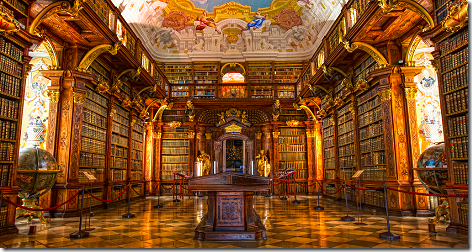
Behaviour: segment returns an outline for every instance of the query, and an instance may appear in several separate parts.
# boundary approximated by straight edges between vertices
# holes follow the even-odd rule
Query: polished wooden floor
[[[391,231],[402,236],[398,242],[379,239],[379,234],[387,230],[385,214],[379,211],[373,216],[371,209],[365,209],[363,222],[367,224],[363,226],[356,225],[352,222],[344,222],[339,219],[346,214],[344,202],[337,202],[327,199],[321,200],[321,205],[325,207],[324,213],[311,210],[317,205],[316,197],[308,196],[299,196],[300,205],[291,205],[291,199],[282,202],[277,197],[267,198],[259,196],[255,197],[255,208],[267,228],[267,240],[255,242],[210,242],[193,240],[195,227],[206,210],[206,197],[186,197],[184,201],[177,203],[172,202],[172,196],[160,197],[163,208],[159,209],[152,208],[157,202],[157,197],[149,197],[145,200],[132,203],[131,210],[137,217],[132,219],[122,219],[121,215],[127,212],[127,205],[119,205],[107,210],[96,211],[95,216],[91,218],[91,227],[96,229],[90,232],[90,237],[81,239],[69,239],[69,234],[78,230],[78,217],[66,218],[55,218],[48,224],[42,224],[37,218],[30,224],[24,219],[17,219],[18,234],[0,237],[0,247],[5,248],[468,248],[468,235],[446,233],[447,223],[442,220],[436,228],[437,233],[428,232],[427,217],[390,217]],[[30,225],[38,226],[35,235],[27,235]],[[354,206],[350,205],[350,216],[358,217]]]

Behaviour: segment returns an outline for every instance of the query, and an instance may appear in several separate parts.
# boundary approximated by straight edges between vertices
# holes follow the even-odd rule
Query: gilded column
[[[307,162],[307,183],[310,184],[315,180],[316,176],[316,163],[315,158],[313,154],[316,153],[315,147],[314,144],[314,131],[311,127],[310,122],[304,122],[307,124],[306,131],[306,140]],[[309,187],[308,190],[309,194],[313,194],[313,187]]]
[[[144,160],[144,171],[143,178],[145,182],[145,186],[146,190],[150,192],[156,185],[154,184],[155,180],[154,181],[152,180],[153,162],[153,152],[152,154],[153,146],[153,127],[151,122],[146,122],[145,125],[145,137],[144,142],[145,147]],[[156,147],[156,149],[160,149],[157,146]]]

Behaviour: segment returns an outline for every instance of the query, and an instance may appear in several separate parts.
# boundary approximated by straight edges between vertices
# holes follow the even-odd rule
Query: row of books
[[[302,152],[300,153],[279,153],[279,159],[282,160],[292,161],[299,160],[305,160],[306,156],[306,153]]]
[[[142,171],[140,171],[132,170],[131,173],[131,180],[143,180],[143,175]],[[139,191],[137,188],[136,190],[139,192]]]
[[[468,212],[469,214],[468,207],[468,202],[458,202],[458,210],[459,220],[459,224],[464,226],[468,226]]]
[[[173,91],[172,94],[172,96],[177,97],[187,97],[188,95],[188,91]]]
[[[162,139],[177,139],[188,138],[188,133],[186,132],[182,133],[163,133],[162,135]]]
[[[134,170],[142,170],[143,168],[143,162],[140,160],[131,160],[131,169]]]
[[[365,60],[357,67],[355,69],[354,75],[359,75],[362,71],[371,66],[372,66],[373,63],[375,63],[375,59],[371,56],[370,56]]]
[[[469,177],[468,172],[468,163],[466,162],[454,162],[453,164],[454,180],[454,184],[468,184]]]
[[[465,48],[457,52],[446,55],[441,58],[441,63],[442,71],[444,72],[449,70],[463,63],[468,61],[468,47],[465,47]]]
[[[324,133],[324,128],[326,128],[332,126],[332,124],[330,118],[327,117],[322,119],[322,125],[323,131]]]
[[[373,151],[385,148],[383,136],[378,136],[380,137],[371,138],[366,140],[360,141],[360,151],[361,153],[371,151]]]
[[[462,111],[467,109],[469,95],[468,97],[468,89],[463,89],[447,95],[445,95],[445,100],[447,105],[446,112],[448,114],[457,112]]]
[[[113,169],[111,175],[112,175],[111,178],[112,181],[122,181],[127,179],[127,170],[125,169],[122,170],[118,169]],[[117,194],[114,198],[118,196]]]
[[[0,142],[0,161],[13,161],[14,155],[14,150],[15,144],[10,142]]]
[[[324,168],[327,169],[335,169],[335,159],[333,158],[325,158],[324,161]]]
[[[136,197],[140,197],[139,194],[142,194],[142,186],[140,185],[132,185],[132,186],[134,190],[131,190],[131,197],[135,198]]]
[[[104,141],[96,140],[97,139],[88,138],[85,136],[84,135],[81,139],[81,151],[95,152],[98,153],[105,154],[106,144]]]
[[[293,120],[304,121],[305,119],[305,115],[296,116],[290,115],[291,116],[285,115],[280,115],[279,117],[279,121],[285,122],[288,121]]]
[[[125,186],[113,186],[111,192],[111,199],[113,199],[117,198],[117,200],[114,202],[118,201],[122,201],[120,200],[126,199],[126,193],[123,193],[118,199],[117,197],[122,193],[125,188],[123,187]],[[121,175],[120,176],[121,178]]]
[[[436,9],[438,9],[436,12],[437,19],[437,23],[439,24],[448,16],[449,8],[454,4],[458,4],[462,1],[460,0],[439,0],[440,5],[436,5]],[[447,3],[446,5],[442,6],[442,5],[446,3]],[[438,7],[443,6],[440,8]]]
[[[7,223],[8,208],[5,204],[5,206],[1,205],[3,206],[0,206],[0,227],[5,227]]]
[[[143,127],[144,123],[143,120],[137,117],[136,120],[135,124],[133,124],[133,130],[137,132],[138,134],[142,135],[144,131],[144,125]],[[143,137],[139,138],[142,139],[142,138]]]
[[[338,124],[341,124],[352,119],[352,113],[350,113],[349,108],[349,106],[344,106],[340,111],[339,109],[338,120]]]
[[[280,98],[294,98],[295,96],[295,92],[293,91],[277,91],[277,97]]]
[[[91,68],[88,69],[90,69],[90,73],[95,77],[98,82],[103,82],[107,83],[109,82],[108,78],[106,78],[97,71],[95,69]]]
[[[189,140],[184,139],[176,140],[167,140],[163,139],[162,142],[162,147],[168,147],[183,146],[188,147],[189,145]]]
[[[87,193],[87,194],[84,195],[83,208],[86,209],[91,207],[100,206],[104,203],[94,198]],[[103,192],[101,191],[96,191],[99,189],[89,189],[93,192],[90,192],[96,197],[100,199],[103,199]],[[78,207],[80,211],[80,204]]]
[[[22,71],[23,65],[12,59],[4,55],[0,55],[0,69],[1,69],[7,73],[20,77],[22,76]]]
[[[28,5],[24,2],[20,0],[5,0],[3,1],[7,2],[12,5],[18,10],[24,14],[27,14],[27,11]]]
[[[372,65],[371,65],[359,73],[359,74],[355,76],[355,80],[356,82],[361,79],[366,79],[368,76],[370,72],[375,71],[375,69],[377,65],[378,64],[374,64]]]
[[[379,123],[375,123],[368,126],[370,127],[365,127],[360,129],[359,131],[360,139],[362,140],[371,137],[376,136],[383,133],[383,127],[382,122],[377,122]]]
[[[344,84],[343,86],[340,82],[339,84],[335,86],[335,93],[337,94],[341,91],[345,91],[345,89]],[[344,113],[345,112],[347,112],[346,107],[348,106],[344,107],[344,111],[343,110],[342,108],[339,112],[339,115]]]
[[[120,135],[112,134],[112,144],[118,144],[123,146],[128,147],[128,138],[124,137]]]
[[[280,136],[284,136],[289,135],[287,136],[299,135],[303,135],[304,133],[304,129],[300,128],[281,128],[280,131]]]
[[[197,90],[194,92],[194,96],[213,96],[215,95],[215,91],[213,90]]]
[[[125,126],[121,124],[119,124],[113,123],[112,128],[112,132],[121,134],[127,136],[129,131],[129,127]]]
[[[449,37],[438,43],[438,49],[441,55],[443,55],[455,49],[460,46],[465,44],[468,43],[468,29],[465,29],[455,34],[454,35]]]
[[[442,76],[443,80],[443,82],[444,92],[448,92],[453,90],[467,86],[468,86],[468,62],[467,64],[451,71],[446,73]]]
[[[163,171],[178,171],[182,170],[186,171],[188,167],[188,164],[186,163],[162,163],[161,166]]]
[[[132,146],[133,150],[137,150],[142,151],[143,149],[143,144],[144,143],[133,140],[132,142]]]
[[[335,174],[335,170],[334,169],[332,170],[326,170],[325,168],[325,179],[334,179],[336,178]]]
[[[174,179],[174,175],[173,173],[174,171],[177,172],[184,172],[188,170],[186,169],[181,169],[183,170],[162,170],[162,179],[167,180],[169,180]],[[179,188],[178,186],[177,188]]]
[[[468,112],[466,115],[455,117],[450,118],[452,117],[447,118],[449,137],[468,134]]]
[[[336,190],[336,188],[334,184],[325,184],[325,190],[330,193],[334,193]],[[324,191],[323,194],[325,194]]]
[[[343,133],[348,133],[353,131],[354,127],[353,120],[346,122],[342,124],[338,124],[338,135],[345,134]]]
[[[6,187],[11,186],[11,177],[12,167],[14,167],[10,164],[4,164],[0,166],[0,168],[1,174],[0,172],[1,178],[0,176],[1,181],[0,186],[2,187]]]
[[[91,100],[88,97],[84,102],[84,108],[91,110],[99,115],[103,117],[107,117],[108,115],[107,111],[107,107],[104,107]]]
[[[18,101],[15,101],[4,98],[0,98],[0,116],[16,119],[18,118],[18,107],[19,109]]]
[[[343,169],[341,170],[340,171],[340,179],[345,180],[351,180],[353,175],[355,174],[356,170],[352,169]]]
[[[102,168],[105,167],[105,155],[101,154],[90,153],[84,152],[80,152],[79,157],[79,166],[98,167]]]
[[[331,127],[324,128],[322,133],[323,137],[323,138],[328,137],[334,135],[334,127],[329,126]]]
[[[84,108],[83,115],[83,120],[92,124],[97,125],[101,127],[106,128],[107,126],[107,118],[106,116],[102,116],[86,108]],[[98,106],[97,107],[98,109]]]
[[[297,161],[279,161],[279,170],[284,170],[289,169],[294,170],[307,169],[307,162],[304,160],[299,160]]]
[[[86,172],[95,176],[96,180],[90,181],[93,182],[103,182],[104,180],[104,176],[105,174],[104,169],[94,169],[80,168],[79,171],[79,178],[78,176],[79,183],[89,183],[89,181],[87,177],[83,172]],[[85,197],[85,195],[83,196]],[[85,200],[85,198],[83,199]]]
[[[354,167],[356,165],[355,156],[345,156],[343,157],[339,157],[339,166],[342,167],[348,168],[350,167]]]
[[[382,114],[381,107],[379,106],[374,109],[367,112],[358,116],[359,126],[360,127],[362,127],[368,125],[368,124],[378,120],[381,119],[382,119]]]
[[[16,122],[13,122],[4,120],[0,120],[0,138],[3,139],[16,140],[16,129],[17,125]]]
[[[120,146],[112,145],[111,148],[111,155],[115,156],[124,157],[128,157],[128,148],[125,148]]]
[[[462,137],[450,139],[451,151],[451,158],[468,158],[468,136],[464,136],[466,137]]]
[[[347,144],[348,143],[354,142],[354,133],[355,132],[351,131],[347,133],[342,135],[338,136],[338,146]]]
[[[162,163],[188,163],[188,155],[176,156],[167,156],[163,155],[162,158]]]
[[[296,173],[291,176],[294,176],[295,179],[299,178],[308,178],[308,170],[304,169],[300,169],[296,170]],[[290,192],[293,192],[294,188],[292,188]],[[301,187],[300,185],[299,187]],[[297,192],[299,192],[298,190]]]
[[[111,158],[110,156],[110,167],[112,168],[127,169],[127,163],[128,159],[127,158],[119,157],[115,156],[117,157],[112,156]]]
[[[174,155],[175,154],[179,154],[188,155],[188,148],[175,148],[170,147],[166,148],[162,148],[162,155],[170,154]]]
[[[361,114],[375,107],[380,105],[380,98],[381,97],[377,96],[375,98],[364,103],[359,106],[358,107],[358,114]]]
[[[85,136],[95,138],[101,140],[106,141],[106,129],[101,128],[94,125],[86,124],[88,123],[83,123],[82,126],[82,136]]]
[[[339,156],[346,156],[353,155],[355,154],[354,143],[350,143],[352,144],[345,145],[338,148],[339,152]]]
[[[363,167],[364,171],[362,174],[362,180],[373,181],[385,181],[387,177],[386,176],[386,167],[384,166],[366,166],[368,167]]]
[[[124,124],[127,124],[128,122],[129,115],[129,111],[128,111],[124,109],[120,106],[116,104],[115,108],[116,112],[115,115],[119,115],[126,119],[126,121],[125,122],[119,121],[120,122]],[[122,85],[122,87],[125,87],[125,85]],[[115,118],[114,119],[115,121]]]
[[[386,164],[385,163],[385,152],[383,151],[377,151],[379,152],[374,152],[365,154],[361,154],[361,166],[370,165]]]
[[[105,108],[107,108],[108,104],[108,99],[90,89],[88,86],[86,89],[86,95],[87,99],[85,100],[84,105],[85,107],[89,107],[86,105],[89,105],[95,110],[96,105],[93,105],[93,101],[94,102],[100,105]],[[104,115],[106,116],[106,112]]]
[[[363,194],[364,203],[368,205],[370,205],[380,207],[385,207],[385,198],[383,192],[384,191],[364,191]]]
[[[370,89],[363,94],[361,95],[357,98],[357,103],[358,101],[359,106],[362,106],[363,102],[364,102],[369,99],[373,97],[378,95],[378,86],[375,87]],[[358,113],[360,113],[359,110]]]
[[[115,113],[113,116],[113,121],[120,123],[122,126],[128,128],[127,126],[129,125],[129,119],[126,115],[126,117],[122,115]]]
[[[305,137],[302,133],[300,136],[288,136],[280,135],[279,138],[279,144],[304,144],[305,142]]]
[[[9,55],[19,61],[22,61],[23,59],[24,52],[22,48],[11,42],[4,37],[2,36],[0,36],[0,51]]]
[[[279,152],[305,152],[306,150],[306,149],[305,145],[301,145],[299,144],[295,145],[287,144],[279,144]]]
[[[335,156],[334,149],[334,147],[329,147],[331,148],[324,148],[324,158],[331,158]]]
[[[20,91],[21,79],[15,77],[4,73],[0,73],[0,87],[1,93],[3,93],[11,96],[18,97],[20,96]]]

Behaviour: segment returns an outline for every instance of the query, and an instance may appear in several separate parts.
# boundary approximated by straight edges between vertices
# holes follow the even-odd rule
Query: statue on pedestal
[[[257,162],[257,171],[259,172],[260,176],[265,176],[265,168],[268,176],[270,173],[270,164],[269,164],[267,156],[264,154],[264,150],[261,150],[260,153],[255,158]]]
[[[202,150],[200,155],[197,157],[197,161],[200,162],[202,162],[202,167],[203,171],[202,172],[202,176],[208,175],[210,172],[211,164],[210,160],[210,156]]]

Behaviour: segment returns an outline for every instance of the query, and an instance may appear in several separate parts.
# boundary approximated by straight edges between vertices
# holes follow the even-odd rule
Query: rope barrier
[[[136,191],[137,190],[133,187],[131,187],[138,195],[145,198],[146,197],[150,196],[155,192],[158,187],[157,185],[152,192],[151,192],[147,195],[143,195]]]
[[[274,182],[272,181],[269,182],[271,183],[275,186],[279,185],[283,182],[282,181],[278,182],[280,183],[274,184]]]
[[[164,187],[166,186],[161,185],[161,187],[165,189],[166,190],[170,190],[174,188],[175,184],[174,184],[169,188]]]
[[[325,190],[319,181],[317,181],[319,184],[322,190],[326,193],[332,195],[337,193],[345,186],[343,185],[336,191],[332,193],[329,192]]]
[[[314,185],[317,183],[314,183],[310,185],[308,184],[309,185],[305,185],[298,183],[296,180],[295,183],[303,187],[309,187]]]
[[[130,185],[126,186],[122,192],[115,198],[110,200],[104,200],[97,197],[87,190],[86,191],[88,194],[97,200],[101,201],[102,202],[110,202],[114,201],[123,195],[126,190],[127,190],[129,186]]]
[[[70,198],[66,201],[54,207],[53,207],[42,209],[33,208],[25,207],[9,200],[10,199],[3,199],[6,201],[11,204],[15,206],[26,210],[39,211],[48,211],[56,209],[68,203],[74,198],[82,191],[80,190],[76,193]]]
[[[400,192],[411,194],[427,196],[447,197],[468,197],[468,194],[438,194],[422,193],[406,191],[389,187],[386,188],[388,189]]]
[[[346,185],[354,189],[365,190],[378,190],[383,189],[383,187],[371,188],[361,188],[350,185],[346,183]]]

